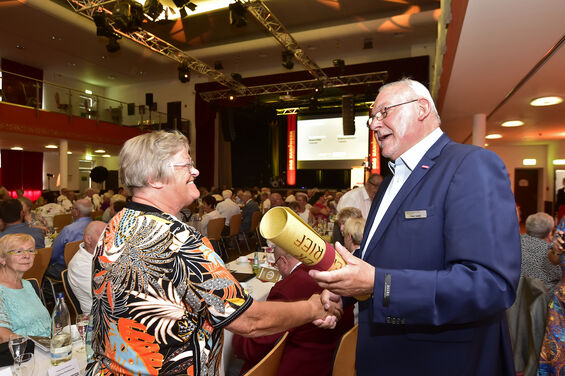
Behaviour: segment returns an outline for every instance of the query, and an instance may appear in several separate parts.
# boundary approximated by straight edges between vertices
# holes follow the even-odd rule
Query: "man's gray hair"
[[[150,180],[156,182],[169,183],[175,171],[169,166],[172,157],[180,151],[184,151],[189,152],[189,146],[187,138],[178,131],[169,132],[163,131],[154,131],[156,132],[146,133],[127,140],[119,154],[120,164],[120,173],[122,183],[132,191],[136,188],[142,188],[148,186]]]
[[[403,85],[408,87],[412,92],[415,95],[419,98],[425,98],[430,104],[432,112],[436,118],[439,123],[441,123],[441,120],[433,99],[428,89],[424,85],[417,81],[407,78],[400,79],[401,80],[385,84],[379,88],[379,93],[386,88],[399,85]],[[410,96],[409,97],[409,93],[405,93],[405,100],[417,99]]]
[[[548,214],[543,212],[539,212],[528,216],[526,220],[526,233],[531,236],[542,239],[546,238],[553,229],[554,225],[554,219]]]
[[[88,199],[80,199],[75,202],[76,207],[79,212],[81,216],[89,216],[92,212],[92,204],[90,200]]]
[[[226,199],[230,199],[232,198],[233,192],[230,190],[223,190],[222,193],[223,198]]]

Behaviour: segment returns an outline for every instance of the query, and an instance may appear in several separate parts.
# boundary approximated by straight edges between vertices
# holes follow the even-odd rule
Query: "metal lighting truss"
[[[107,17],[108,24],[113,28],[114,32],[139,44],[153,51],[185,65],[192,70],[208,77],[237,92],[244,92],[246,88],[242,83],[235,80],[214,69],[203,62],[195,58],[188,55],[181,50],[151,33],[143,29],[133,32],[126,33],[121,31],[115,27],[111,17]],[[92,16],[94,12],[102,7],[106,13],[110,14],[112,13],[103,6],[116,1],[114,0],[109,1],[91,0],[67,0],[74,11],[91,20],[93,20]]]
[[[227,99],[231,94],[235,97],[242,96],[252,96],[281,93],[313,90],[321,86],[319,80],[303,80],[305,81],[285,82],[246,87],[245,91],[238,94],[228,89],[204,92],[200,93],[201,97],[207,101],[222,99]],[[363,84],[380,83],[384,83],[388,76],[388,71],[376,72],[336,77],[327,77],[323,87],[327,88],[332,87],[339,87]]]
[[[244,3],[248,12],[254,16],[259,23],[263,25],[284,48],[293,52],[296,59],[308,70],[310,74],[318,80],[324,83],[328,80],[328,76],[323,71],[300,47],[294,38],[290,34],[285,27],[268,8],[261,0],[245,0]]]

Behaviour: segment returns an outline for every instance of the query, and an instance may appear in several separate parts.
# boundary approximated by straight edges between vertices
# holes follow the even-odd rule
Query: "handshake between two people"
[[[373,266],[354,256],[344,247],[338,242],[336,242],[336,249],[347,264],[340,269],[329,271],[322,271],[311,269],[308,274],[325,290],[319,295],[320,302],[325,310],[326,315],[324,318],[314,320],[313,324],[321,328],[329,329],[333,329],[343,314],[343,305],[342,296],[362,298],[369,296],[373,293],[375,269]],[[313,295],[311,299],[317,296]]]

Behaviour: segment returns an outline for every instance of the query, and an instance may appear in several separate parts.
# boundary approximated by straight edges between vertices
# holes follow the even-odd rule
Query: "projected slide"
[[[368,154],[368,131],[366,125],[367,116],[355,116],[355,135],[343,136],[342,118],[332,118],[318,119],[298,120],[297,125],[297,161],[299,162],[299,168],[312,168],[310,164],[300,163],[310,161],[350,161],[343,166],[339,166],[328,164],[323,168],[349,168],[349,166],[359,165]]]

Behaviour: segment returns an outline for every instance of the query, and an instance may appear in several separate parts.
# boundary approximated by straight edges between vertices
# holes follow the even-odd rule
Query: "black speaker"
[[[146,100],[145,98],[146,106],[147,106],[151,108],[151,106],[153,103],[153,93],[146,93],[145,96]]]
[[[353,95],[342,95],[342,109],[343,131],[343,135],[355,135],[355,128],[354,117],[355,115]]]
[[[226,142],[230,142],[235,141],[236,137],[235,126],[235,121],[234,110],[230,108],[226,109],[222,109],[220,113],[220,121],[222,132],[223,138]]]
[[[131,116],[132,115],[134,115],[135,111],[135,103],[128,103],[127,106],[127,114]]]
[[[176,129],[180,128],[181,122],[181,101],[177,101],[173,102],[168,102],[167,105],[167,120],[168,128],[171,129]]]

